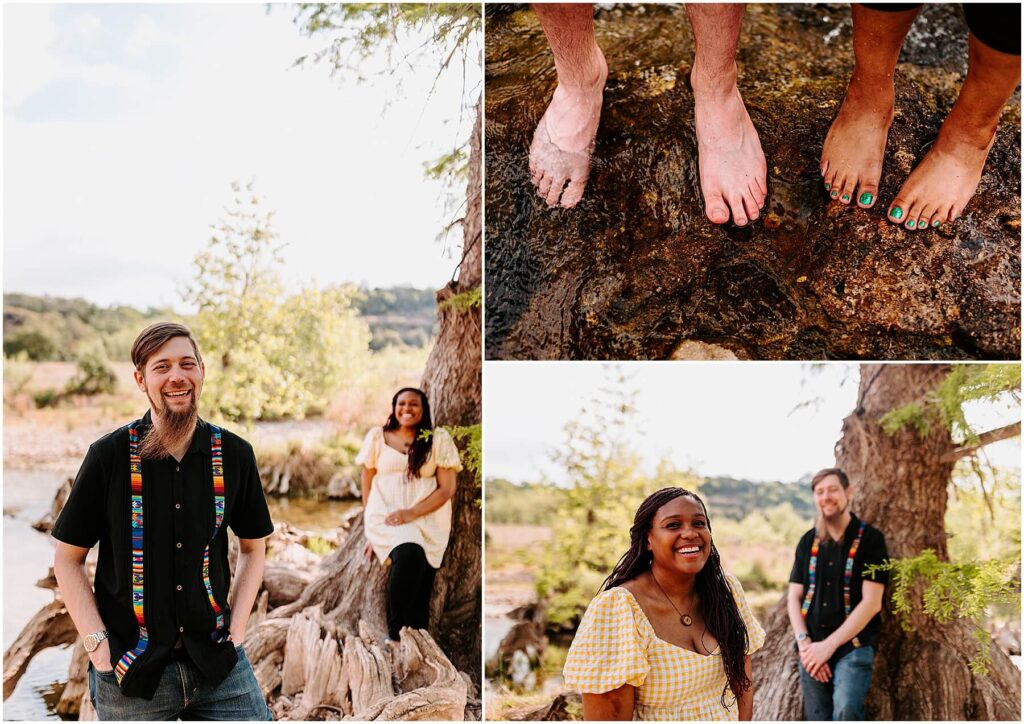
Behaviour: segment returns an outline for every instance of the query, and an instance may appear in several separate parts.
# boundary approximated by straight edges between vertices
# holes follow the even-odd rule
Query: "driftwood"
[[[565,692],[556,696],[550,703],[537,707],[526,707],[509,710],[505,715],[505,719],[513,721],[563,721],[571,718],[569,708],[573,707],[578,713],[582,706],[581,696],[574,692]]]
[[[72,644],[77,640],[77,633],[62,600],[58,598],[45,606],[37,612],[4,654],[4,700],[10,696],[31,660],[38,651],[54,646]]]
[[[67,478],[56,493],[50,509],[47,513],[42,516],[39,520],[32,524],[33,528],[41,532],[49,534],[70,493],[73,482],[73,478]]]
[[[386,646],[383,610],[366,617],[352,618],[353,605],[380,595],[386,574],[382,565],[366,565],[342,550],[363,544],[360,514],[348,515],[342,526],[326,539],[342,547],[321,559],[304,547],[311,536],[291,525],[279,525],[268,541],[269,561],[265,570],[264,582],[250,618],[246,649],[262,692],[277,720],[348,719],[370,721],[480,719],[481,705],[469,676],[457,670],[427,631],[403,629],[400,641]],[[88,694],[88,659],[60,596],[51,570],[37,585],[54,590],[56,599],[38,612],[7,651],[4,658],[4,699],[13,691],[35,653],[51,646],[75,644],[67,684],[55,709],[62,718],[96,719]],[[52,511],[36,527],[48,531],[68,496],[64,487],[56,495]],[[349,526],[359,539],[350,541]]]

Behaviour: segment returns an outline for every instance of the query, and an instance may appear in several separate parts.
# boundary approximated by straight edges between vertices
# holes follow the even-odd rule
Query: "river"
[[[30,526],[48,511],[56,491],[73,470],[53,470],[37,471],[5,468],[3,480],[4,504],[3,543],[3,583],[4,587],[3,638],[5,651],[35,613],[52,599],[52,591],[34,586],[35,582],[44,577],[52,564],[54,544],[53,539]],[[3,707],[5,720],[52,720],[60,718],[53,711],[66,682],[72,646],[49,648],[36,656]],[[307,531],[324,532],[332,529],[356,503],[352,501],[329,501],[269,499],[271,514],[274,522],[287,522]]]

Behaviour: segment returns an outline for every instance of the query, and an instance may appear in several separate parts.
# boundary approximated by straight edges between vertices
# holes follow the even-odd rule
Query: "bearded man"
[[[262,580],[266,536],[274,532],[252,447],[238,436],[198,418],[198,406],[206,371],[195,339],[187,326],[162,321],[141,331],[131,350],[136,385],[148,397],[150,409],[143,417],[92,443],[52,533],[57,540],[54,569],[60,591],[90,658],[89,694],[100,720],[212,719],[217,720],[267,720],[271,717],[243,647],[248,618]],[[228,527],[237,535],[239,546],[233,587],[228,560]],[[94,589],[90,587],[84,566],[88,552],[99,543]]]
[[[788,594],[788,612],[800,658],[800,677],[805,719],[809,721],[864,720],[864,701],[870,685],[880,628],[880,613],[887,573],[865,574],[865,567],[884,562],[888,557],[884,536],[880,531],[857,518],[850,510],[850,485],[848,477],[840,468],[820,470],[812,479],[811,487],[817,512],[816,526],[803,535],[797,546]]]

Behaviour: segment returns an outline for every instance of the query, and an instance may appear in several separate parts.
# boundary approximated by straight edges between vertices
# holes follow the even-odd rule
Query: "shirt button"
[[[176,503],[175,505],[175,509],[179,509],[181,508],[181,504],[180,503]]]
[[[177,542],[176,545],[177,548],[180,549],[182,548],[182,544],[181,542]]]
[[[180,585],[180,584],[176,586],[176,589],[179,591],[183,590],[182,589],[182,585]]]
[[[184,632],[184,628],[183,627],[179,627],[179,632],[182,633]]]
[[[178,466],[177,465],[175,469],[177,473],[179,470],[180,472],[180,465],[179,465]]]

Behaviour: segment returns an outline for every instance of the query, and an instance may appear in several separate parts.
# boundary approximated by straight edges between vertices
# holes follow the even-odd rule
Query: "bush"
[[[62,399],[62,395],[56,390],[52,388],[47,388],[33,394],[33,399],[37,408],[55,407]]]
[[[58,355],[57,345],[50,337],[38,331],[32,330],[26,330],[6,335],[3,346],[5,356],[12,356],[22,353],[26,354],[31,361],[44,361],[57,359]]]
[[[101,348],[97,347],[83,352],[78,361],[78,370],[75,376],[66,384],[65,391],[67,395],[82,395],[91,396],[99,394],[109,394],[114,392],[116,388],[116,377]]]

